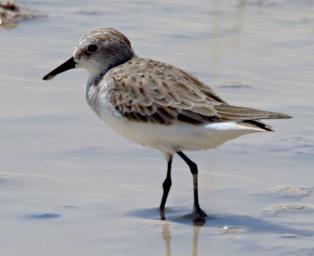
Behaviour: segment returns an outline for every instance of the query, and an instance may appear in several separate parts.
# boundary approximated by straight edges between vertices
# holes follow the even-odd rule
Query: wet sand
[[[22,23],[14,29],[0,32],[1,47],[0,56],[0,157],[0,243],[1,255],[161,255],[312,255],[314,251],[314,172],[313,66],[314,58],[314,2],[306,0],[292,1],[196,1],[189,3],[157,1],[107,1],[48,1],[20,1],[28,8],[34,7],[48,16]],[[277,132],[249,135],[228,143],[213,151],[188,153],[200,165],[200,204],[210,215],[205,223],[195,225],[189,215],[192,205],[192,180],[189,171],[179,158],[174,159],[173,186],[169,197],[166,222],[160,221],[157,208],[162,192],[161,184],[165,176],[166,164],[159,152],[143,148],[123,139],[98,119],[85,103],[84,90],[87,74],[82,71],[67,72],[49,83],[41,81],[42,76],[69,57],[79,37],[88,30],[98,27],[116,27],[129,37],[137,54],[171,63],[187,70],[198,76],[230,103],[287,113],[295,117],[290,120],[268,121]]]

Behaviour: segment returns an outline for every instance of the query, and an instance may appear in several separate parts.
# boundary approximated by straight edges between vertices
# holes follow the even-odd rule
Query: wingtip
[[[280,118],[285,119],[289,119],[294,118],[292,116],[285,114],[280,114]]]
[[[261,118],[264,119],[289,119],[293,117],[291,116],[286,114],[275,112],[270,112],[270,114],[268,118]]]

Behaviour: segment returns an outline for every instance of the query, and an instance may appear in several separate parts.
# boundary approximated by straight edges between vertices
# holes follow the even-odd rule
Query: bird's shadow
[[[168,222],[178,223],[186,225],[208,227],[210,228],[233,227],[245,230],[248,232],[261,233],[283,234],[287,234],[304,237],[314,237],[314,231],[309,230],[299,229],[288,227],[283,224],[279,224],[257,217],[247,215],[243,215],[220,213],[206,217],[203,220],[197,219],[191,214],[182,214],[182,212],[187,210],[175,210],[171,209],[167,209],[165,216]],[[155,208],[148,209],[142,209],[129,212],[129,216],[145,219],[152,220],[156,220],[160,219],[159,210]]]

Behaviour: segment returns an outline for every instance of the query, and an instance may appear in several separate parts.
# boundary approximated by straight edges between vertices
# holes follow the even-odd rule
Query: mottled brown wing
[[[142,59],[137,59],[123,65],[115,72],[111,74],[113,78],[112,86],[109,90],[109,99],[112,105],[124,116],[132,120],[156,123],[165,124],[172,124],[178,121],[181,121],[195,124],[214,121],[217,113],[213,106],[222,100],[211,91],[211,89],[204,85],[194,77],[172,66],[154,61]]]
[[[169,125],[179,121],[194,124],[199,124],[231,120],[239,121],[244,120],[256,120],[266,118],[284,118],[280,114],[271,112],[261,111],[249,108],[231,106],[226,103],[213,92],[209,87],[205,85],[196,78],[182,70],[170,65],[151,60],[137,58],[130,61],[111,72],[112,83],[109,87],[108,96],[110,102],[121,115],[131,120]]]

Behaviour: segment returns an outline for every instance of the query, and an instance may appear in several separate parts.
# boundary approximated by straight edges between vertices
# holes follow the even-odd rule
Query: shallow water
[[[22,23],[13,30],[0,31],[1,48],[0,55],[0,110],[0,243],[1,255],[199,255],[314,255],[314,172],[313,68],[314,56],[314,2],[309,0],[265,1],[209,1],[199,0],[182,3],[178,1],[86,1],[34,1],[19,2],[27,7],[36,9],[48,16]],[[96,27],[116,27],[130,38],[138,55],[165,61],[181,67],[198,76],[229,102],[291,114],[294,119],[269,121],[278,132],[250,135],[228,143],[214,151],[189,153],[200,167],[200,197],[202,206],[210,215],[205,224],[194,224],[188,216],[192,203],[192,183],[188,169],[177,157],[174,162],[173,183],[166,214],[168,221],[161,223],[157,209],[161,194],[161,184],[165,174],[165,162],[158,152],[140,147],[125,140],[101,123],[84,102],[84,85],[87,75],[82,71],[68,72],[48,83],[40,80],[42,76],[69,57],[79,37],[84,33]]]

